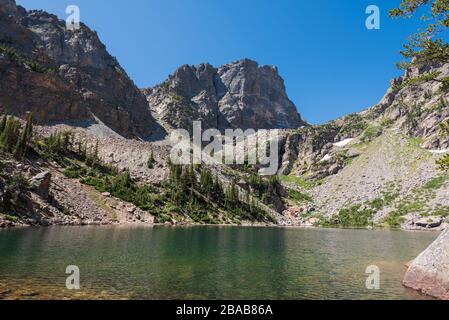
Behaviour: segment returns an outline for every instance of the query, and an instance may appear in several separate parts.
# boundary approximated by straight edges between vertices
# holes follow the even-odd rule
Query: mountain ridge
[[[269,66],[261,66],[255,61],[248,59],[241,59],[216,68],[208,63],[203,63],[195,66],[185,65],[180,67],[161,84],[151,88],[142,89],[147,98],[151,110],[154,116],[164,122],[167,130],[182,128],[190,128],[193,120],[202,120],[204,128],[216,128],[220,130],[227,128],[256,129],[286,129],[297,128],[307,124],[299,114],[296,107],[287,96],[284,80],[280,77],[277,67]]]
[[[79,30],[71,31],[66,29],[65,22],[53,15],[40,10],[27,11],[22,7],[16,6],[14,0],[1,0],[0,41],[2,54],[0,62],[2,94],[0,101],[3,111],[23,117],[28,112],[34,112],[37,123],[53,123],[70,121],[79,122],[81,127],[95,122],[95,116],[114,130],[126,137],[134,137],[147,138],[154,134],[162,131],[147,109],[146,99],[114,58],[110,55],[96,33],[82,23]]]
[[[442,230],[449,225],[449,176],[440,171],[435,162],[443,154],[449,152],[449,137],[441,134],[438,126],[449,119],[449,93],[441,90],[439,81],[415,81],[421,76],[434,71],[440,78],[449,76],[449,61],[419,69],[409,68],[403,76],[394,80],[386,95],[374,107],[319,125],[309,125],[301,117],[296,107],[287,95],[284,82],[276,67],[262,66],[249,59],[239,60],[217,68],[207,63],[194,66],[182,65],[163,84],[139,90],[114,57],[110,55],[96,33],[83,24],[79,31],[69,32],[57,17],[42,11],[27,11],[12,0],[0,0],[0,112],[24,118],[30,111],[39,125],[36,129],[36,154],[30,159],[16,159],[11,155],[0,154],[0,206],[4,203],[3,195],[8,193],[12,178],[19,175],[44,186],[53,197],[44,199],[33,189],[15,190],[14,197],[25,201],[25,205],[5,218],[0,213],[0,225],[95,224],[124,223],[128,222],[181,224],[192,223],[274,223],[285,226],[390,227],[411,230]],[[261,209],[256,215],[260,220],[251,220],[255,216],[235,215],[228,216],[221,205],[219,216],[206,212],[203,217],[183,209],[157,194],[172,191],[164,186],[170,178],[171,169],[167,162],[171,148],[164,139],[166,133],[178,128],[191,129],[192,121],[203,121],[203,129],[211,128],[272,129],[279,133],[279,181],[257,177],[257,166],[219,165],[208,167],[220,182],[241,196],[240,203]],[[74,146],[56,161],[38,148],[51,147],[52,138],[65,131],[74,133],[73,141],[95,155],[105,173],[80,160],[68,157],[80,156]],[[144,210],[134,203],[135,199],[114,198],[101,184],[111,178],[131,180],[135,189],[138,184],[151,187],[137,190],[146,194]],[[448,236],[447,230],[440,241],[412,265],[406,284],[419,290],[429,282],[413,272],[435,274],[426,257],[439,249]],[[218,208],[197,190],[189,189],[191,196],[213,208]],[[53,177],[53,183],[41,178],[41,170],[47,170]],[[436,293],[430,290],[430,294],[447,298],[448,290]],[[446,267],[445,257],[439,257],[437,262]],[[182,173],[183,178],[193,176],[191,171]]]

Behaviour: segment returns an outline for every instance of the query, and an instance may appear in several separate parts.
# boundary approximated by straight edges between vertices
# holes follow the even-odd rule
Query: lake
[[[401,284],[406,269],[405,264],[414,258],[430,244],[439,234],[428,232],[410,232],[383,230],[306,229],[296,228],[208,227],[169,227],[108,226],[104,227],[70,227],[24,228],[0,230],[0,298],[9,299],[255,299],[421,299],[426,298],[411,290],[404,288]],[[68,265],[77,265],[80,271],[80,290],[68,290],[65,285],[67,276],[65,272]],[[365,283],[367,278],[366,267],[374,265],[380,269],[380,290],[367,290]]]

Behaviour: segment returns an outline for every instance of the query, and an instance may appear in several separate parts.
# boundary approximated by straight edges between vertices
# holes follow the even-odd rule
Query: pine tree
[[[440,123],[440,130],[441,134],[445,136],[449,136],[449,120],[447,120]]]
[[[85,161],[87,158],[87,143],[85,143],[79,142],[79,155],[81,158],[81,160]]]
[[[83,146],[81,141],[78,141],[78,145],[77,143],[78,148],[77,150],[78,156],[82,158],[83,150]]]
[[[236,208],[239,201],[239,195],[238,190],[235,184],[236,183],[232,183],[230,187],[226,190],[225,199],[225,205],[229,208],[234,209]]]
[[[212,196],[214,185],[213,186],[214,183],[212,175],[209,170],[205,170],[202,170],[200,174],[200,182],[201,190],[203,191],[204,195],[208,197],[209,198]]]
[[[99,144],[98,140],[97,140],[91,153],[88,157],[87,162],[90,165],[96,165],[99,161]]]
[[[0,135],[1,135],[6,126],[7,119],[7,115],[5,115],[7,114],[3,115],[1,120],[0,121]]]
[[[449,171],[449,155],[446,155],[437,161],[437,165],[439,166],[440,170],[447,171]]]
[[[16,158],[22,158],[25,152],[25,148],[27,141],[27,132],[26,128],[24,128],[21,133],[16,145],[14,149],[14,154]]]
[[[27,135],[27,143],[30,143],[33,135],[33,114],[31,113],[29,113],[27,119],[26,127]]]
[[[153,151],[151,151],[149,158],[147,162],[147,166],[149,169],[153,169],[155,161]]]
[[[213,184],[213,194],[217,200],[222,201],[222,200],[224,196],[223,188],[217,175],[216,174]]]
[[[61,150],[64,154],[65,153],[71,150],[73,141],[73,137],[72,133],[68,131],[63,131],[65,132],[61,133],[61,140],[60,138],[61,144]]]
[[[93,156],[95,161],[97,161],[99,158],[99,143],[97,139],[94,150],[94,156]]]
[[[174,186],[180,185],[179,184],[179,182],[181,178],[182,172],[182,167],[179,165],[173,164],[169,158],[168,165],[170,173],[170,183]]]
[[[20,124],[15,118],[11,116],[7,119],[6,123],[5,128],[1,134],[0,137],[0,146],[3,151],[8,152],[12,152],[17,143],[18,138],[20,131]]]
[[[22,131],[20,135],[20,139],[18,140],[14,150],[14,154],[17,158],[21,158],[25,157],[28,151],[28,146],[31,140],[32,136],[33,125],[32,124],[32,114],[30,113],[27,118],[27,121],[25,127]]]

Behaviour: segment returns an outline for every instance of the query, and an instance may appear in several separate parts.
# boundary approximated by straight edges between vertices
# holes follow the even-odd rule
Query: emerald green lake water
[[[65,227],[31,228],[0,230],[0,298],[54,299],[102,299],[106,298],[147,299],[420,299],[425,298],[402,286],[401,282],[406,270],[405,264],[414,258],[437,237],[437,233],[416,232],[321,229],[220,227],[191,227],[181,228],[159,227],[128,227]],[[80,269],[81,291],[71,291],[65,287],[67,265],[76,265]],[[364,272],[369,264],[380,267],[380,290],[368,290],[364,284],[368,275]]]

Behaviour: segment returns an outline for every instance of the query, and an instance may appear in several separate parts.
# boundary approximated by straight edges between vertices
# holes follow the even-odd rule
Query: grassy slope
[[[385,131],[382,135],[371,142],[357,142],[353,147],[357,148],[361,154],[336,175],[326,178],[317,186],[312,187],[308,192],[312,197],[317,210],[326,218],[334,217],[339,214],[351,217],[357,215],[369,217],[366,219],[355,219],[349,223],[359,226],[368,224],[385,224],[395,227],[399,226],[403,216],[412,213],[417,213],[424,216],[429,215],[449,215],[449,178],[438,171],[435,165],[435,160],[440,156],[434,155],[420,147],[421,141],[396,133],[393,129]],[[299,186],[304,188],[304,183],[300,182]],[[292,178],[283,178],[288,180]]]

